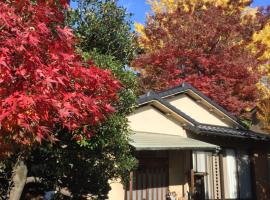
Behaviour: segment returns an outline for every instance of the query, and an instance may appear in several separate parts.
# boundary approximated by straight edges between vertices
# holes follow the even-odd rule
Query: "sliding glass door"
[[[240,192],[239,192],[241,200],[242,199],[252,199],[252,185],[250,163],[250,158],[248,154],[244,151],[239,151],[238,154],[238,166],[239,184]]]
[[[236,151],[232,149],[226,149],[223,156],[223,169],[224,191],[224,195],[226,199],[252,199],[252,186],[250,162],[250,157],[246,151]]]
[[[194,173],[199,175],[204,174],[203,180],[204,182],[204,189],[205,199],[221,199],[222,195],[226,199],[236,199],[251,200],[253,196],[252,195],[252,184],[250,162],[250,157],[246,151],[236,151],[232,149],[225,149],[224,151],[220,152],[222,156],[220,157],[212,152],[198,151],[193,151],[193,167]],[[219,165],[222,164],[222,166]]]

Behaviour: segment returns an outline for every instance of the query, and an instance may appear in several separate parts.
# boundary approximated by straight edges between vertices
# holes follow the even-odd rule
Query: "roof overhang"
[[[262,141],[269,142],[270,140],[270,139],[269,135],[265,134],[258,133],[250,130],[246,130],[236,129],[228,127],[217,126],[205,124],[200,124],[197,126],[186,126],[185,129],[188,130],[192,131],[193,133],[206,135],[215,136],[226,137],[244,139],[250,139],[256,141]]]
[[[142,132],[134,131],[130,138],[131,139],[130,144],[132,146],[138,151],[147,150],[203,150],[216,151],[220,149],[220,147],[216,145],[189,138],[185,138],[178,135],[172,135],[157,133]]]

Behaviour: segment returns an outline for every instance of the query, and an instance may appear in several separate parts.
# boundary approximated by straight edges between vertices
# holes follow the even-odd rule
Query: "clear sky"
[[[128,12],[133,13],[133,15],[132,20],[136,22],[144,23],[146,14],[150,9],[149,5],[146,2],[146,0],[119,0],[119,4],[126,8],[127,8]],[[252,6],[256,7],[257,6],[266,6],[270,5],[270,0],[253,0],[253,2]],[[73,3],[71,3],[71,5],[72,7],[77,6]]]
[[[145,15],[147,11],[148,13],[150,9],[149,5],[147,5],[146,0],[119,0],[120,5],[121,5],[126,8],[129,12],[134,14],[132,20],[137,22],[144,23],[145,19]],[[258,6],[266,6],[270,5],[270,0],[253,0],[253,5],[251,5],[255,7]]]

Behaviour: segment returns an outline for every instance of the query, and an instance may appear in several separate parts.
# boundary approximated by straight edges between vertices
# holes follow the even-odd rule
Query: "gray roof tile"
[[[265,141],[270,141],[270,136],[263,134],[258,133],[253,131],[248,130],[236,129],[228,127],[218,126],[211,125],[205,124],[200,124],[196,126],[187,126],[186,129],[190,130],[196,133],[203,134],[215,135],[217,136],[230,137],[246,139],[258,140]]]
[[[270,141],[270,136],[252,131],[245,128],[242,124],[239,119],[234,116],[213,101],[197,90],[189,84],[185,83],[177,87],[158,93],[151,91],[144,95],[140,96],[137,102],[138,105],[142,105],[148,103],[152,101],[157,101],[161,104],[165,106],[177,114],[181,116],[192,123],[193,125],[186,126],[186,128],[196,133],[205,134],[210,134],[218,136],[229,137],[257,140],[266,141]],[[207,124],[203,124],[198,122],[177,108],[172,105],[163,98],[164,97],[171,95],[186,92],[184,91],[190,90],[211,104],[231,118],[239,124],[239,129],[226,127],[222,126],[218,126]]]

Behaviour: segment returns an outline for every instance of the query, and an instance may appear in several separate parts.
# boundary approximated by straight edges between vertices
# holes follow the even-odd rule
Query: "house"
[[[238,199],[245,200],[270,200],[270,178],[268,166],[270,151],[270,136],[247,130],[239,120],[189,84],[184,83],[180,86],[159,93],[149,92],[138,99],[138,108],[128,117],[133,134],[130,143],[134,148],[136,157],[139,161],[138,168],[130,173],[130,183],[125,187],[117,180],[111,182],[110,200],[160,200],[171,199],[182,200],[187,199],[204,200],[212,200],[219,199],[234,200]]]

